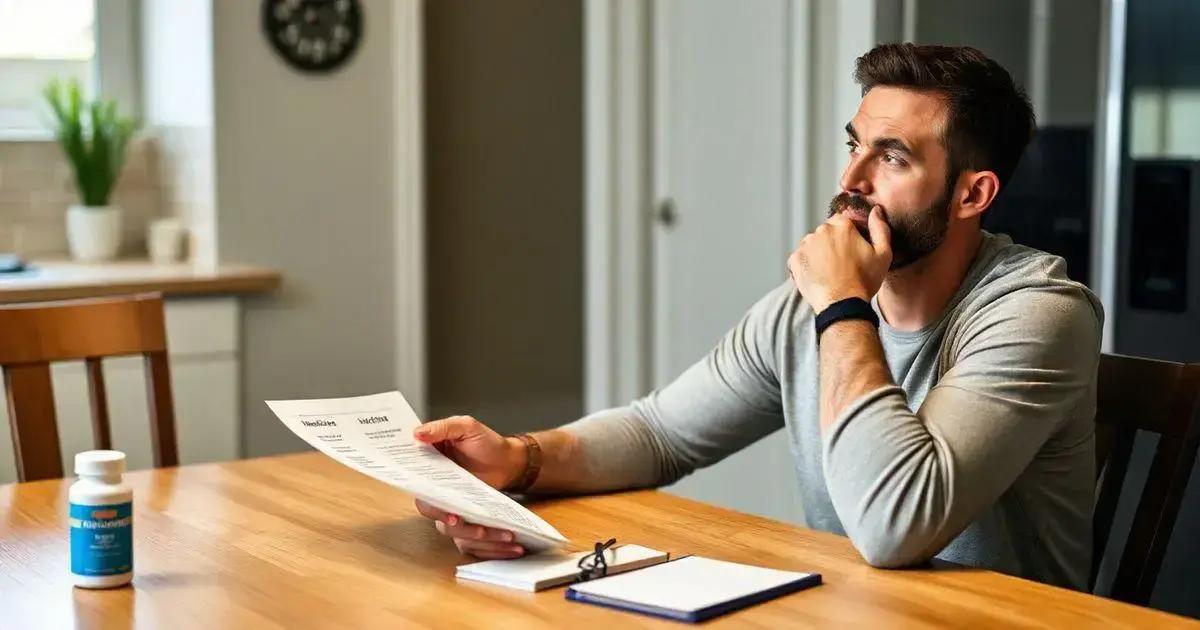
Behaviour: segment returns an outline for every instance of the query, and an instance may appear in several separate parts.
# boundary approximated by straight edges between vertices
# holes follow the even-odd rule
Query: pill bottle
[[[78,479],[69,489],[70,563],[74,586],[86,588],[110,588],[129,584],[133,574],[132,517],[132,489],[124,483],[125,453],[113,450],[94,450],[76,454],[75,469]]]

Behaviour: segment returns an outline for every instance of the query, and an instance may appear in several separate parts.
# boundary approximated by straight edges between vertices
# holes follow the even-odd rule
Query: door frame
[[[665,172],[656,150],[665,141],[656,122],[666,115],[669,96],[656,88],[655,68],[663,66],[662,51],[654,43],[663,30],[664,0],[645,2],[618,0],[585,0],[584,126],[585,130],[584,313],[585,347],[585,412],[621,405],[647,393],[653,384],[656,349],[653,300],[654,246],[652,214],[658,200],[669,194],[660,186]],[[840,130],[856,109],[861,96],[850,77],[855,57],[874,45],[881,27],[877,22],[876,0],[786,0],[789,26],[788,151],[790,236],[794,243],[821,220],[841,164],[811,158],[820,155],[839,155],[844,141]]]
[[[584,403],[586,413],[630,401],[644,391],[649,380],[649,362],[641,349],[647,346],[649,327],[649,248],[650,168],[649,115],[650,3],[615,0],[585,0],[584,127],[585,131],[584,294]]]
[[[392,96],[394,104],[393,156],[394,174],[393,198],[394,216],[393,238],[394,246],[394,374],[397,387],[402,390],[417,414],[423,418],[428,411],[426,382],[425,239],[423,100],[423,0],[404,0],[396,4],[391,26],[393,36],[394,88]]]
[[[1124,71],[1127,23],[1126,0],[1109,0],[1101,6],[1099,49],[1097,122],[1093,154],[1093,196],[1091,234],[1091,275],[1089,283],[1101,301],[1105,315],[1102,326],[1102,352],[1114,352],[1120,271],[1118,267],[1121,188],[1122,137],[1126,91]]]

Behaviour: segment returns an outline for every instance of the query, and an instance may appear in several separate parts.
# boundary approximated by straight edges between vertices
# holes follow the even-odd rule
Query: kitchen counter
[[[32,261],[24,272],[0,274],[0,304],[93,297],[109,295],[158,292],[166,296],[217,294],[257,294],[271,292],[280,285],[281,277],[278,271],[268,268],[248,265],[224,264],[212,269],[197,268],[188,263],[154,264],[144,260],[129,260],[100,263],[81,263],[66,261]]]

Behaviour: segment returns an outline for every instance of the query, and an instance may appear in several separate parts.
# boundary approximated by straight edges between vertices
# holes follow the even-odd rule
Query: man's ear
[[[969,219],[981,215],[991,204],[999,192],[1000,186],[999,179],[993,171],[967,171],[961,175],[959,183],[959,202],[955,211],[956,217],[960,219]]]

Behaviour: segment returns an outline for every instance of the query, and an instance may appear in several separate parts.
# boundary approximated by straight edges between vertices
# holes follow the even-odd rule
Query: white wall
[[[329,76],[303,75],[287,66],[269,47],[259,30],[259,2],[220,0],[213,2],[214,72],[219,257],[226,261],[242,260],[277,267],[284,276],[283,288],[278,294],[245,301],[243,325],[243,447],[248,456],[297,450],[303,446],[265,408],[264,398],[329,397],[368,393],[396,388],[397,339],[409,339],[413,330],[397,331],[395,292],[397,281],[394,218],[398,196],[395,155],[420,156],[419,151],[396,146],[396,47],[411,45],[393,35],[394,12],[410,3],[364,1],[365,36],[353,60]],[[415,75],[404,78],[416,88]]]
[[[156,125],[195,126],[211,126],[213,117],[212,102],[212,0],[145,0],[141,5],[141,66],[143,89],[143,115],[148,123]]]
[[[157,138],[160,150],[159,170],[164,214],[182,219],[189,230],[189,259],[200,266],[211,267],[217,262],[215,190],[212,37],[213,0],[145,0],[141,5],[140,46],[142,98],[141,109],[147,130]]]
[[[808,174],[809,205],[807,221],[800,222],[794,235],[796,242],[826,219],[830,200],[839,191],[838,183],[847,162],[845,125],[854,117],[861,101],[861,88],[852,79],[857,58],[875,46],[879,40],[875,0],[816,0],[813,5],[811,40],[812,57],[810,63],[814,87],[809,94],[811,116],[805,135],[810,143]]]

